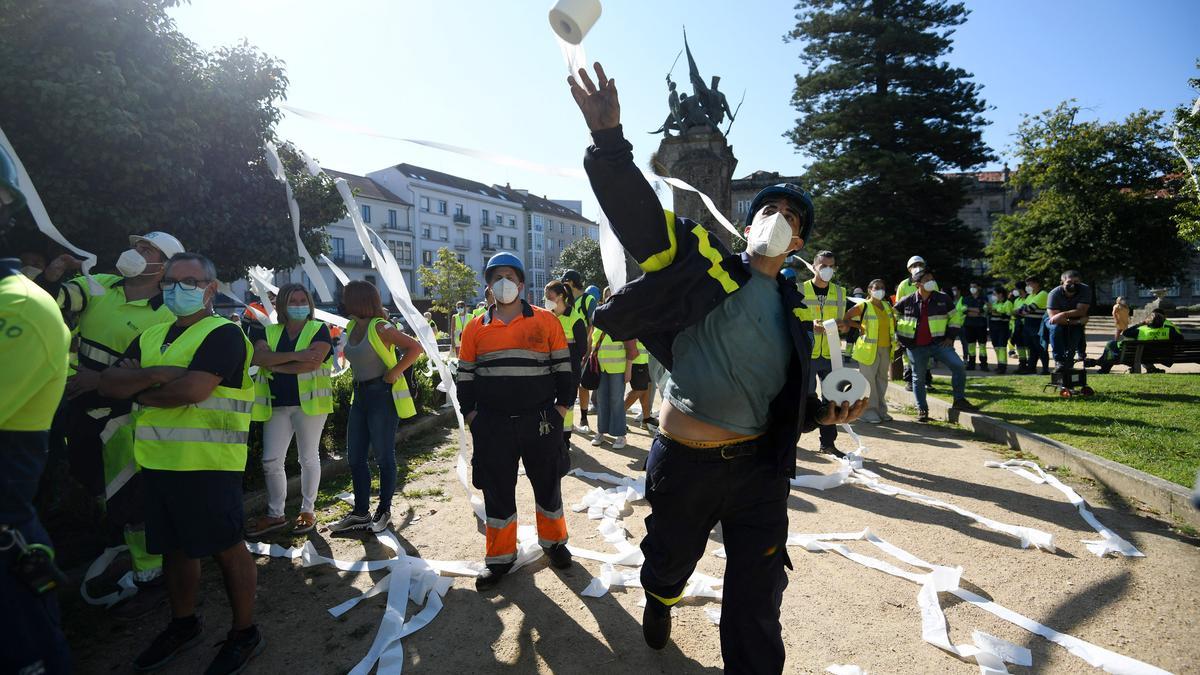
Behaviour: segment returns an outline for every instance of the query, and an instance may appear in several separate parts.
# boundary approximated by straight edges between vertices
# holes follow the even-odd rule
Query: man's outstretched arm
[[[567,79],[571,92],[592,134],[594,145],[587,150],[584,163],[592,188],[622,245],[646,271],[660,270],[673,262],[676,250],[675,222],[668,222],[657,196],[643,174],[634,164],[631,144],[624,137],[620,122],[620,109],[615,81],[607,77],[601,65],[597,62],[595,69],[599,85],[595,84],[584,69]]]

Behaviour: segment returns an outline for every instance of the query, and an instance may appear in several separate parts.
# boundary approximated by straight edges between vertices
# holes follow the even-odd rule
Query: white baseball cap
[[[907,263],[906,268],[912,268],[915,264],[919,264],[924,265],[926,261],[920,256],[914,255],[909,259]]]
[[[186,250],[178,239],[172,235],[161,231],[154,231],[143,235],[130,235],[129,240],[131,247],[140,241],[145,241],[161,251],[167,259]]]

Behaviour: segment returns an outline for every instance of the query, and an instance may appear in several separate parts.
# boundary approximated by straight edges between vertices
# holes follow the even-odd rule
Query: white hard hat
[[[131,247],[140,241],[145,241],[161,251],[167,259],[186,250],[178,239],[172,235],[161,231],[154,231],[143,235],[130,235],[129,240]]]
[[[916,264],[920,264],[925,265],[925,260],[921,256],[915,255],[909,259],[907,263],[906,268],[912,268]]]

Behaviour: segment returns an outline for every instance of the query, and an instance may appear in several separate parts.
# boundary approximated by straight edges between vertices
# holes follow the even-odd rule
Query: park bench
[[[1200,363],[1200,340],[1185,340],[1181,342],[1127,340],[1122,340],[1118,363],[1129,366],[1132,373],[1142,373],[1142,363],[1148,362],[1156,364],[1173,363]]]

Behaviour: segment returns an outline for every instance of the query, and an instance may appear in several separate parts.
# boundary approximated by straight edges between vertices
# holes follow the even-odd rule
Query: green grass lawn
[[[1097,393],[1092,397],[1060,398],[1055,390],[1041,391],[1049,379],[1044,376],[1008,376],[968,380],[967,398],[981,407],[982,412],[1101,456],[1190,488],[1194,484],[1200,463],[1200,374],[1164,374],[1142,375],[1089,375],[1088,383]],[[938,377],[938,387],[932,395],[950,401],[948,378]]]

